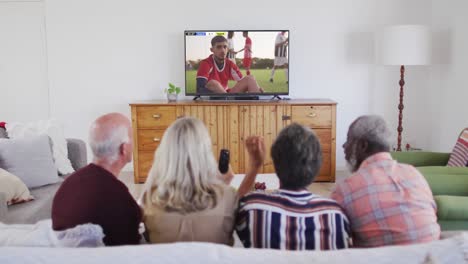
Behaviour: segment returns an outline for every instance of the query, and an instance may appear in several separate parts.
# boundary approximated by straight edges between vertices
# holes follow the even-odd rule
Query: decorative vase
[[[173,102],[177,101],[178,94],[172,93],[168,93],[167,96],[167,98],[169,102]]]

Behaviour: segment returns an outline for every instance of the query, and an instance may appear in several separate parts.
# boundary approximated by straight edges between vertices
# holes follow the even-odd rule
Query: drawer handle
[[[159,114],[153,114],[153,118],[157,118],[155,119],[161,118],[161,115]]]
[[[311,113],[307,115],[307,116],[312,118],[317,116],[317,114],[315,113]]]
[[[153,141],[156,142],[160,142],[160,139],[158,138],[153,138]]]

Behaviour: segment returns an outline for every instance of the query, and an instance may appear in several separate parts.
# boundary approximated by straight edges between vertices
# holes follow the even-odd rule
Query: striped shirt
[[[278,34],[275,41],[275,57],[287,57],[287,49],[288,45],[289,44],[285,43],[281,45],[278,44],[282,43],[288,39],[281,33],[278,33]]]
[[[372,247],[388,245],[407,244],[422,242],[427,242],[439,239],[440,229],[436,214],[436,204],[433,198],[432,193],[426,180],[415,168],[409,165],[396,163],[389,153],[383,152],[372,155],[364,160],[357,171],[342,182],[337,183],[336,188],[331,197],[340,203],[350,218],[354,246],[365,247]]]
[[[289,191],[280,189],[272,193],[256,192],[247,195],[240,200],[240,205],[236,221],[236,230],[239,237],[245,247],[266,248],[296,250],[327,250],[349,248],[350,229],[348,219],[341,208],[335,201],[318,196],[306,191]]]

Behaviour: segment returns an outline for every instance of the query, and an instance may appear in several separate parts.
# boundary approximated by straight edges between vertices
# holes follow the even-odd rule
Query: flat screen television
[[[257,97],[263,95],[279,96],[289,94],[289,30],[239,30],[233,31],[201,30],[186,30],[184,34],[185,40],[185,92],[187,96],[203,96],[240,99],[248,97]]]

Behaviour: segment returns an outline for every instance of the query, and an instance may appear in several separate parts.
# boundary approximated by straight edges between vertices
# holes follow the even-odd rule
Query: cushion
[[[460,135],[450,156],[447,166],[462,167],[463,167],[467,166],[468,162],[468,128],[466,128]]]
[[[40,135],[41,134],[47,134],[51,138],[52,142],[52,151],[55,165],[59,173],[63,175],[69,174],[75,171],[74,170],[68,157],[68,153],[67,144],[62,128],[56,120],[43,120],[41,121],[33,122],[25,124],[17,122],[11,123],[6,123],[6,128],[9,138],[14,139],[19,138],[23,138]]]
[[[434,196],[437,195],[447,195],[464,196],[468,196],[468,168],[464,167],[431,166],[426,167],[417,167],[417,168],[425,178],[429,185]]]
[[[52,233],[51,220],[44,220],[32,225],[22,225],[18,224],[14,225],[7,225],[0,222],[0,246],[37,246],[48,247],[53,245],[51,233]]]
[[[97,247],[104,246],[103,240],[104,234],[102,229],[99,225],[91,224],[87,224],[79,225],[73,228],[67,229],[63,231],[53,231],[51,219],[46,219],[33,224],[21,224],[7,225],[0,222],[0,246],[29,247]]]
[[[30,193],[28,189],[24,183],[16,176],[3,169],[0,168],[0,191],[6,195],[6,199],[7,205],[12,205],[12,204],[25,202],[33,200],[34,198]]]
[[[84,224],[78,225],[72,228],[61,231],[55,231],[56,240],[55,245],[59,247],[104,247],[105,245],[103,241],[104,235],[102,227],[96,224],[86,223],[88,224]]]
[[[17,176],[25,183],[28,188],[33,188],[61,181],[57,174],[57,170],[54,165],[51,151],[49,143],[49,137],[46,135],[35,136],[35,137],[20,139],[0,139],[0,167]]]
[[[434,197],[438,208],[437,215],[439,219],[448,220],[459,220],[468,221],[468,197],[458,196],[439,195]]]

